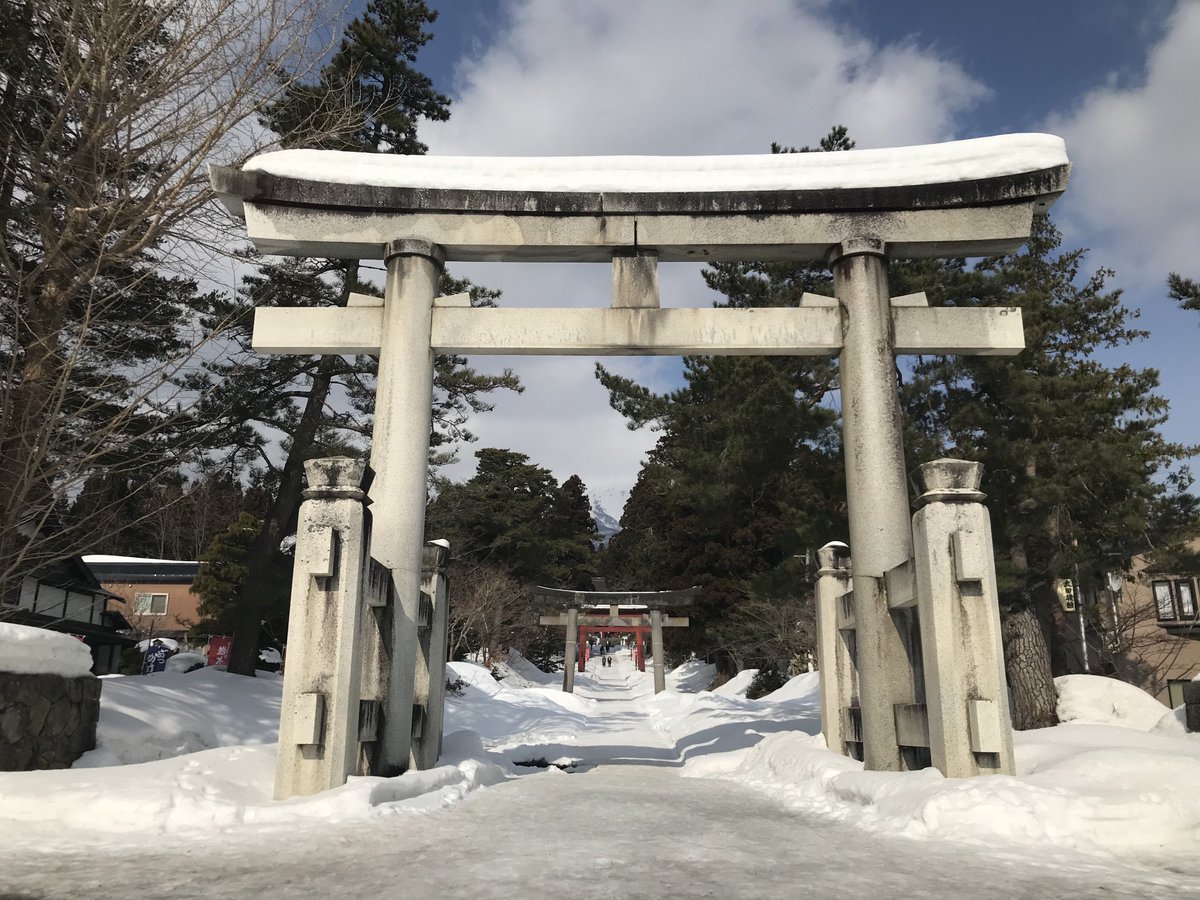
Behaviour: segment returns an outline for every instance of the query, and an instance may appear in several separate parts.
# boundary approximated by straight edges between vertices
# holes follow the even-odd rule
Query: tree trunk
[[[1005,663],[1012,694],[1012,715],[1014,729],[1023,730],[1057,725],[1056,694],[1050,668],[1049,653],[1041,625],[1033,609],[1026,604],[1018,609],[1007,611],[1002,620],[1002,629]]]
[[[323,356],[316,370],[302,415],[295,432],[276,496],[264,519],[263,528],[248,553],[246,578],[239,594],[228,667],[230,673],[255,677],[262,616],[276,573],[273,564],[288,526],[295,520],[301,499],[304,463],[320,430],[337,357]],[[342,262],[343,281],[338,306],[344,307],[356,283],[360,264],[355,260],[346,260]]]
[[[254,677],[258,656],[260,627],[266,599],[271,594],[273,578],[278,577],[274,563],[281,543],[291,522],[295,520],[301,498],[304,465],[322,421],[324,405],[331,383],[335,357],[325,356],[317,368],[300,422],[292,438],[292,443],[275,499],[265,517],[262,529],[248,553],[246,578],[240,590],[228,663],[228,672]]]

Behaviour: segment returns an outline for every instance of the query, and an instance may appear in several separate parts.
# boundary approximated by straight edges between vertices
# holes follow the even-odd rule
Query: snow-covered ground
[[[827,750],[819,732],[818,674],[802,675],[760,701],[746,700],[738,679],[711,693],[712,667],[691,662],[668,674],[668,692],[653,696],[651,675],[636,672],[624,651],[609,668],[592,659],[571,696],[560,692],[561,675],[545,675],[517,656],[498,667],[501,682],[479,665],[451,664],[462,691],[448,698],[445,749],[438,769],[391,778],[356,778],[341,789],[280,803],[270,799],[281,679],[272,675],[249,680],[214,670],[105,679],[98,748],[64,772],[0,773],[0,890],[42,896],[122,896],[134,888],[143,896],[201,897],[256,893],[295,896],[545,896],[568,889],[574,896],[857,896],[872,890],[883,896],[1200,896],[1200,736],[1183,734],[1171,712],[1141,692],[1106,679],[1076,676],[1059,681],[1064,726],[1017,734],[1018,776],[947,781],[935,771],[878,774]]]

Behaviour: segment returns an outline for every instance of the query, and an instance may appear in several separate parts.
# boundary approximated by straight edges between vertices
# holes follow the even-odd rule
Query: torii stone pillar
[[[387,272],[379,356],[371,462],[375,475],[370,491],[377,528],[372,537],[371,555],[392,571],[395,601],[392,613],[388,703],[383,715],[378,775],[397,774],[409,766],[413,723],[414,661],[418,645],[417,622],[420,604],[429,443],[431,429],[434,353],[430,340],[433,300],[437,294],[444,257],[439,247],[425,241],[401,240],[388,244],[385,254]]]
[[[665,691],[665,667],[662,612],[658,608],[650,611],[651,625],[652,652],[654,659],[654,690],[656,694]]]
[[[852,579],[855,602],[862,726],[865,737],[864,758],[867,769],[897,771],[905,768],[896,735],[895,706],[921,702],[913,672],[920,672],[908,656],[916,645],[912,615],[905,610],[891,611],[883,584],[884,573],[913,556],[891,304],[887,282],[886,247],[878,240],[863,238],[844,242],[830,256],[836,298],[846,314],[844,342],[839,361],[850,542],[855,551]]]
[[[564,652],[564,666],[563,691],[567,693],[573,692],[578,640],[579,635],[578,622],[578,609],[572,608],[567,610],[567,622]]]
[[[413,714],[414,718],[409,765],[413,769],[426,770],[434,767],[441,752],[448,645],[449,603],[447,573],[451,551],[446,543],[434,541],[425,544],[423,551],[423,577],[420,602],[421,612],[418,621],[418,649],[414,669]]]
[[[344,457],[305,462],[308,484],[299,514],[288,636],[288,662],[285,670],[275,778],[276,799],[318,792],[339,786],[358,768],[361,659],[356,651],[362,620],[364,561],[370,533],[363,482],[368,479],[365,462]]]
[[[820,666],[822,728],[829,750],[861,758],[862,729],[857,706],[857,680],[852,642],[855,637],[853,628],[846,628],[841,608],[850,599],[851,563],[848,546],[839,542],[831,542],[818,550],[819,569],[815,592],[817,627],[817,653]]]
[[[928,730],[932,764],[948,777],[968,777],[981,774],[1013,774],[1015,770],[990,519],[980,487],[983,466],[977,462],[943,459],[921,465],[916,476],[922,493],[912,520],[915,549],[915,584],[924,650],[924,671],[928,689]]]

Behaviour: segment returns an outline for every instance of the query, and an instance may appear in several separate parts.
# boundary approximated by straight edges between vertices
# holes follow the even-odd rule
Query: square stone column
[[[979,488],[982,464],[944,458],[921,466],[915,475],[922,493],[913,519],[915,578],[922,639],[930,752],[933,765],[948,777],[1015,773],[990,520]]]
[[[818,550],[819,569],[815,592],[817,625],[817,649],[821,689],[822,730],[828,747],[835,752],[861,759],[862,751],[861,723],[857,692],[857,671],[853,643],[855,638],[851,585],[852,568],[849,547],[840,542],[831,542]],[[842,605],[850,607],[843,612]]]
[[[308,484],[299,512],[275,782],[275,799],[317,792],[342,785],[358,768],[361,658],[358,652],[363,596],[363,577],[367,556],[366,497],[367,467],[363,459],[333,458],[305,462]]]
[[[421,610],[418,622],[418,646],[414,664],[414,723],[409,766],[420,771],[435,767],[440,753],[443,730],[448,640],[448,611],[449,601],[447,571],[451,552],[444,542],[429,542],[424,547]]]

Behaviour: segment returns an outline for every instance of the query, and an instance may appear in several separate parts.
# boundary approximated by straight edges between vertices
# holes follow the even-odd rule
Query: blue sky
[[[1089,267],[1111,266],[1130,306],[1141,309],[1152,338],[1115,358],[1162,369],[1163,393],[1173,402],[1168,437],[1200,445],[1200,403],[1192,384],[1200,315],[1178,311],[1164,297],[1168,270],[1200,277],[1200,167],[1194,149],[1200,139],[1200,0],[1016,0],[987,4],[934,0],[912,3],[848,0],[431,0],[441,16],[418,63],[454,101],[451,120],[421,129],[432,153],[467,155],[705,154],[765,152],[771,142],[813,143],[834,124],[846,124],[860,147],[886,147],[1020,131],[1050,131],[1066,138],[1073,165],[1071,187],[1053,212],[1069,246],[1092,247]],[[654,435],[627,432],[592,376],[590,359],[477,360],[483,369],[512,364],[528,386],[524,396],[507,398],[473,424],[482,445],[506,446],[527,453],[562,479],[576,472],[615,514]],[[607,305],[608,273],[604,266],[505,266],[477,264],[455,270],[505,292],[503,303],[516,306]],[[696,268],[672,265],[662,271],[663,305],[707,305],[710,301]],[[679,368],[674,360],[618,360],[613,367],[662,388],[674,383]],[[470,449],[454,474],[470,472]]]

